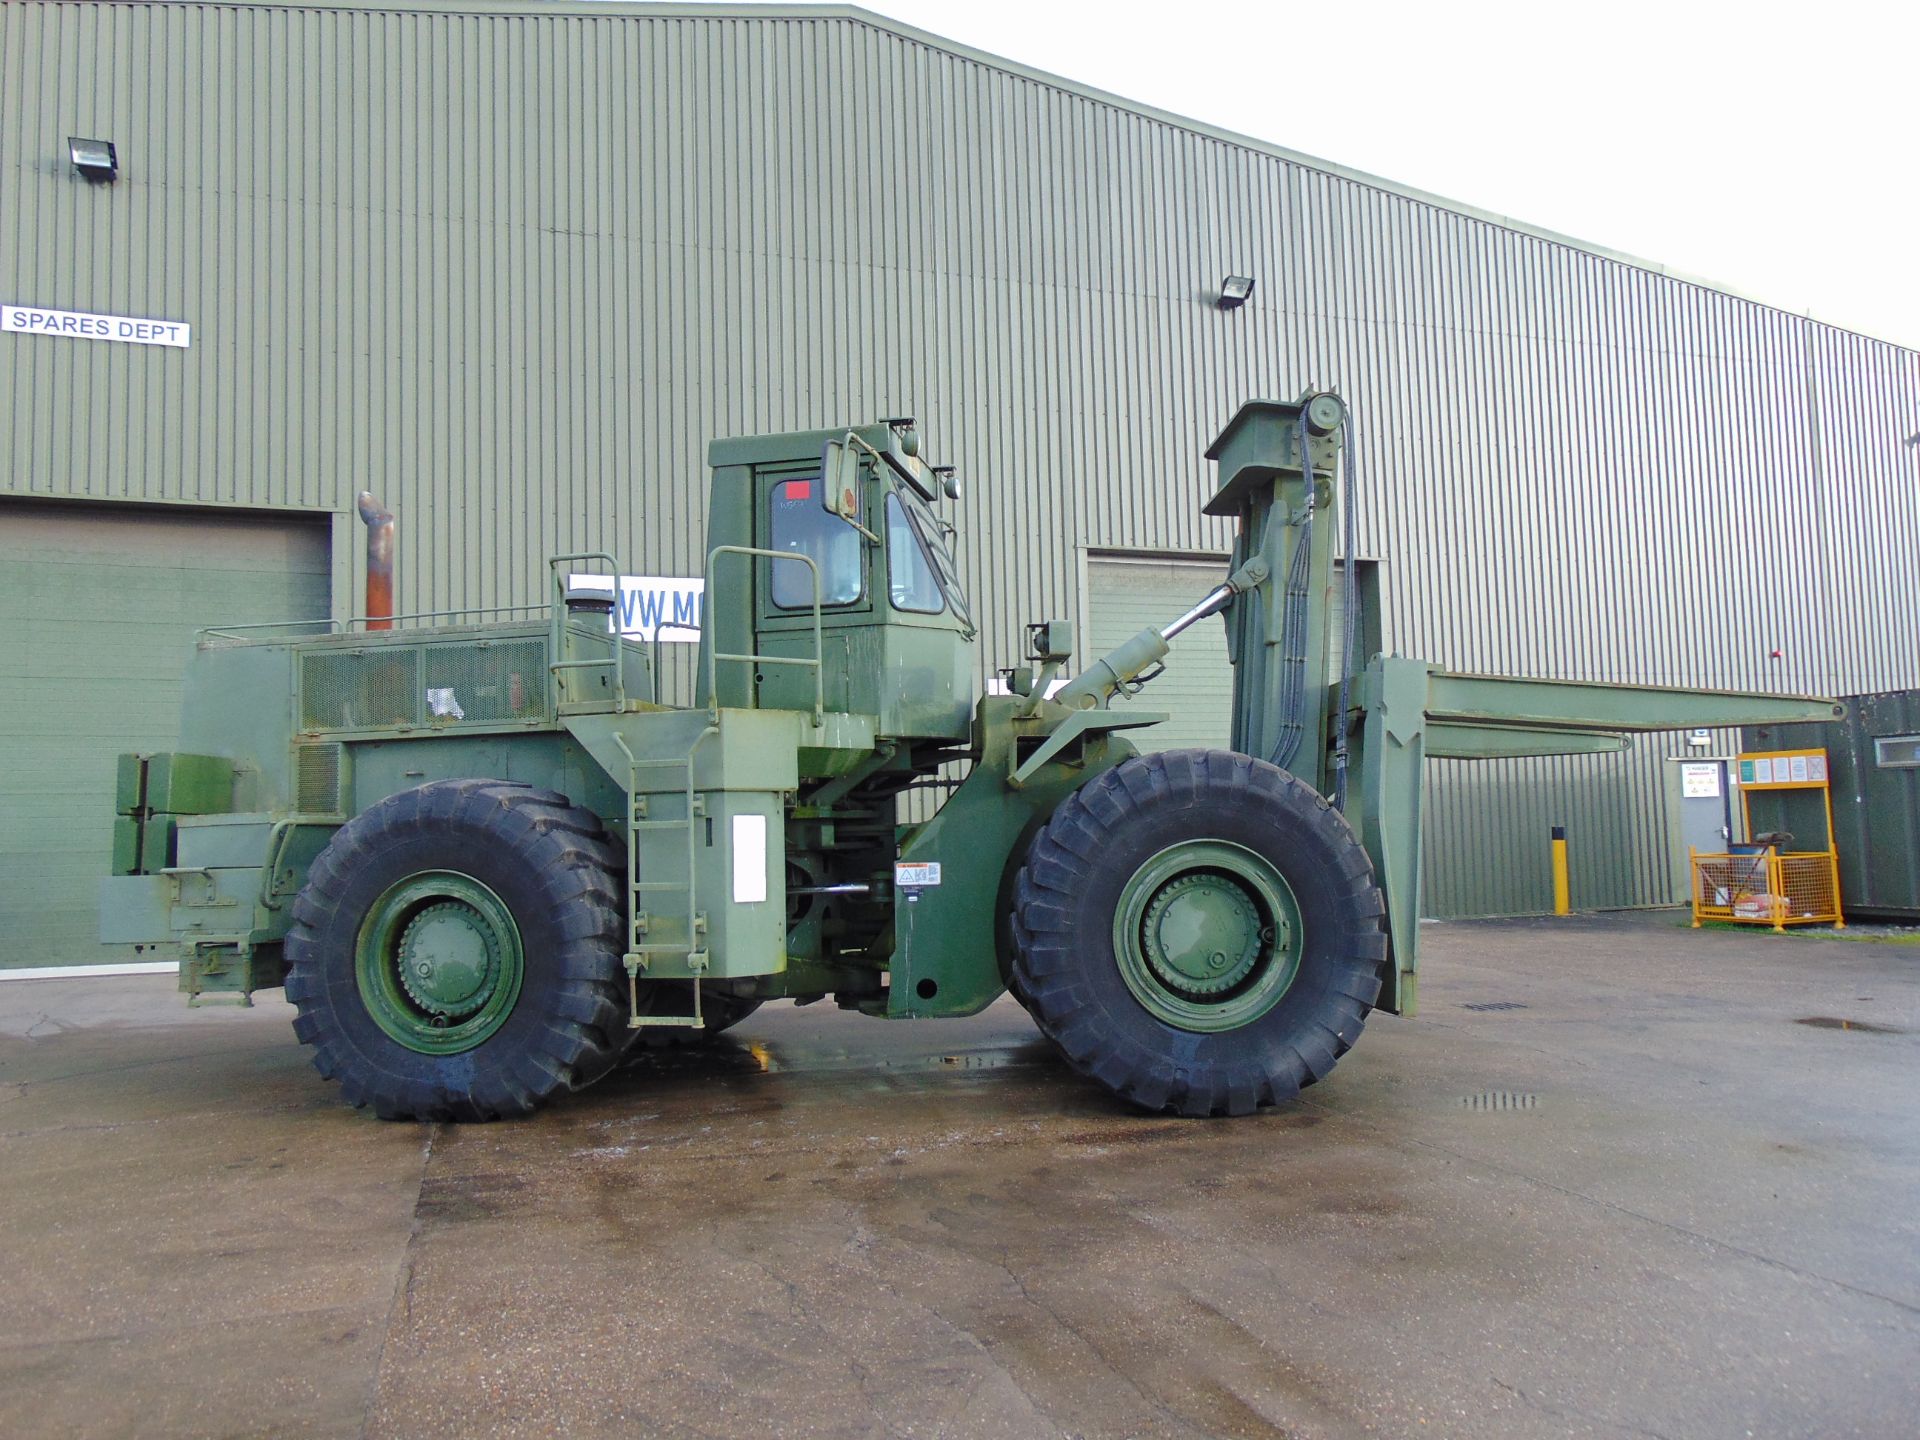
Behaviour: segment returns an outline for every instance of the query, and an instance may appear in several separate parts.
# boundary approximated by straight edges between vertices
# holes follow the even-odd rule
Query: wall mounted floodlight
[[[114,144],[108,140],[68,137],[71,162],[84,178],[94,182],[109,183],[116,179],[118,168],[117,153]]]
[[[1216,302],[1217,308],[1227,310],[1239,308],[1248,300],[1253,290],[1255,282],[1252,276],[1228,275],[1222,283],[1220,294]]]

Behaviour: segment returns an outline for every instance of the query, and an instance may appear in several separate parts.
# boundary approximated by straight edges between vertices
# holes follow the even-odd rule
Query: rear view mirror
[[[829,440],[825,447],[822,460],[822,504],[829,512],[858,526],[861,516],[860,491],[860,458],[853,444],[853,436],[849,435],[843,439]]]

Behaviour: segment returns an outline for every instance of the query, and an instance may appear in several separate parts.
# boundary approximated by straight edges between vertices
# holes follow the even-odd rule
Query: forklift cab
[[[706,634],[702,638],[700,700],[706,703],[710,645],[754,661],[718,659],[714,683],[721,706],[811,711],[815,700],[815,655],[825,710],[874,716],[884,737],[956,741],[969,737],[975,696],[974,625],[944,526],[932,507],[954,488],[920,460],[911,421],[888,421],[859,429],[716,441],[709,451],[713,474]]]

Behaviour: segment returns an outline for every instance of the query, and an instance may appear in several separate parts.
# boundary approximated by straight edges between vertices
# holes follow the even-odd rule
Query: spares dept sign
[[[0,305],[0,331],[12,334],[59,337],[183,348],[190,348],[191,326],[182,322],[8,305]]]

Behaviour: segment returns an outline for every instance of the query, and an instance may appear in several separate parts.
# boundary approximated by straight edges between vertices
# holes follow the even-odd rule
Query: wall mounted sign
[[[1739,783],[1746,788],[1801,788],[1824,787],[1828,782],[1827,756],[1824,749],[1795,751],[1743,753],[1739,758]]]
[[[191,326],[184,322],[0,304],[0,330],[6,333],[164,346],[183,349],[191,347]]]
[[[1721,795],[1720,776],[1720,767],[1718,763],[1687,763],[1682,766],[1683,798],[1717,798]]]

